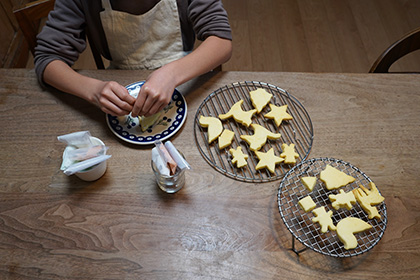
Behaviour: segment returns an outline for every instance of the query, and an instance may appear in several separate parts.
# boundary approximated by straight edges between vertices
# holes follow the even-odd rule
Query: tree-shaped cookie
[[[255,90],[250,92],[250,98],[252,103],[254,107],[257,111],[259,114],[270,101],[273,95],[272,94],[267,92],[266,90],[262,88],[259,88]]]
[[[357,200],[365,211],[368,213],[368,218],[371,219],[375,218],[380,219],[381,217],[377,209],[374,205],[376,205],[384,201],[384,197],[380,195],[378,190],[373,182],[369,183],[371,190],[369,190],[361,185],[358,186],[361,188],[354,189],[353,192]]]
[[[258,157],[259,161],[255,169],[259,170],[263,168],[267,168],[271,173],[275,173],[275,165],[279,163],[283,162],[284,159],[280,157],[276,156],[275,156],[273,147],[268,152],[264,153],[264,152],[255,151],[256,156]]]
[[[287,108],[287,105],[280,106],[272,105],[274,104],[269,104],[271,111],[264,115],[265,118],[273,119],[278,127],[280,126],[283,120],[289,120],[293,119],[291,115],[290,115],[286,112]]]
[[[349,210],[351,210],[352,206],[352,204],[356,204],[356,199],[353,193],[353,192],[350,191],[346,193],[344,190],[340,189],[339,191],[340,193],[336,195],[333,194],[329,195],[329,198],[332,203],[332,207],[337,210],[344,207],[348,209]]]
[[[320,180],[321,180],[325,183],[326,187],[328,190],[337,189],[355,181],[355,178],[354,178],[335,168],[327,164],[325,169],[320,173]]]
[[[229,151],[233,158],[231,160],[234,165],[235,163],[238,168],[241,168],[247,165],[247,163],[248,155],[247,155],[242,152],[242,148],[239,146],[235,149],[231,148]]]
[[[295,152],[295,145],[293,144],[288,145],[286,144],[282,144],[282,149],[283,151],[280,156],[283,158],[284,158],[284,163],[287,164],[292,164],[296,163],[296,158],[300,157],[298,156],[300,155]]]
[[[233,117],[236,121],[247,127],[251,124],[252,120],[251,119],[257,110],[253,109],[248,111],[244,111],[241,106],[243,102],[242,98],[232,106],[229,111],[225,114],[219,114],[219,118],[223,120]]]
[[[258,150],[266,143],[267,139],[278,139],[282,136],[280,135],[282,134],[274,133],[268,130],[260,125],[256,124],[251,124],[251,128],[255,131],[253,135],[241,135],[240,138],[245,141],[250,145],[250,149],[253,151],[257,151]]]
[[[342,243],[344,244],[344,248],[347,250],[356,248],[358,244],[356,237],[353,235],[366,230],[372,228],[372,226],[364,221],[358,218],[352,217],[348,217],[339,221],[337,225],[337,235]]]
[[[215,140],[222,133],[223,127],[222,123],[219,119],[214,117],[210,117],[200,116],[199,120],[199,124],[203,127],[207,127],[208,129],[208,142],[209,144]]]
[[[315,223],[317,222],[320,224],[321,228],[321,232],[324,233],[328,231],[328,229],[332,230],[336,230],[336,226],[334,225],[332,220],[331,218],[333,213],[330,209],[327,213],[324,206],[322,206],[317,208],[312,211],[316,217],[315,217],[311,220]]]
[[[228,129],[224,129],[224,130],[220,136],[219,137],[218,141],[219,149],[223,149],[227,147],[231,144],[234,137],[234,132]]]

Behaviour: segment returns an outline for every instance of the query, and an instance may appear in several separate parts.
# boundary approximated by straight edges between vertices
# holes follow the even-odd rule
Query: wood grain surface
[[[420,81],[417,75],[367,74],[326,74],[258,72],[218,72],[201,77],[179,88],[185,96],[188,106],[188,117],[183,127],[171,140],[194,168],[186,173],[186,186],[174,195],[165,194],[156,186],[150,164],[151,148],[125,143],[114,136],[107,126],[104,113],[90,104],[75,97],[50,89],[41,89],[32,70],[0,69],[0,260],[0,279],[382,279],[414,279],[420,275],[420,187],[420,169],[418,163],[420,156]],[[388,214],[388,225],[382,240],[371,250],[361,256],[341,259],[325,256],[308,249],[298,255],[292,252],[292,236],[282,222],[277,205],[277,194],[280,181],[265,183],[245,183],[228,178],[211,167],[203,158],[195,145],[193,130],[195,112],[205,97],[218,88],[231,83],[246,80],[263,81],[284,88],[301,102],[310,115],[314,128],[314,142],[309,158],[330,157],[344,160],[358,167],[374,181],[384,196]],[[105,142],[111,155],[105,175],[95,182],[84,182],[73,176],[68,177],[59,170],[64,146],[56,137],[63,134],[86,129]],[[124,85],[147,78],[149,72],[137,71],[83,70],[82,74],[105,80],[115,80]]]

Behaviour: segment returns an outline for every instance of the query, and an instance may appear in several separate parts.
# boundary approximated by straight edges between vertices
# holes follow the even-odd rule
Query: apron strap
[[[110,0],[101,0],[102,6],[103,9],[104,7],[105,11],[113,10],[112,9],[111,5]]]

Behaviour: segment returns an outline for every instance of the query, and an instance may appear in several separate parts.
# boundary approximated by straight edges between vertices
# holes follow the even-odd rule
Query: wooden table
[[[219,72],[202,77],[180,88],[186,97],[189,114],[183,127],[171,140],[184,154],[193,167],[187,174],[185,187],[176,194],[165,194],[156,186],[150,166],[151,153],[150,148],[125,143],[114,136],[107,126],[103,112],[78,98],[52,90],[41,89],[32,70],[0,69],[1,160],[0,165],[0,279],[285,279],[378,279],[382,278],[411,279],[420,276],[420,80],[418,75],[329,74],[287,73]],[[279,181],[264,183],[246,183],[226,177],[212,167],[203,159],[194,142],[193,129],[195,112],[206,96],[221,86],[244,80],[263,81],[284,88],[301,101],[310,115],[314,128],[314,142],[309,158],[330,157],[341,159],[358,167],[374,181],[386,199],[388,225],[382,240],[371,250],[361,256],[341,259],[325,256],[309,249],[297,255],[291,251],[292,236],[282,221],[277,204]],[[104,141],[112,155],[105,175],[96,182],[84,182],[74,176],[67,177],[59,170],[64,145],[55,138],[64,133],[87,130]],[[84,75],[126,84],[146,78],[148,71],[82,71]]]

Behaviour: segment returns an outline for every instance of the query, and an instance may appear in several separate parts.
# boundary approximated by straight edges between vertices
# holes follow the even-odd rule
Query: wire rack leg
[[[295,237],[292,236],[292,251],[296,254],[298,255],[307,249],[306,247],[302,248],[303,249],[297,250],[296,248],[295,239],[296,241]]]

